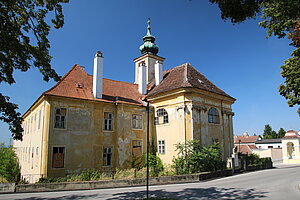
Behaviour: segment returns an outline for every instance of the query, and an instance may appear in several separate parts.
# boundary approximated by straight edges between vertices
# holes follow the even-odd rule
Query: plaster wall
[[[288,139],[282,139],[282,147],[283,163],[287,163],[285,164],[292,163],[300,163],[300,139],[296,138],[292,138]],[[288,151],[288,143],[293,143],[294,147],[293,154],[292,152],[292,157],[289,156]]]
[[[231,156],[233,147],[233,137],[232,114],[230,101],[222,101],[218,98],[213,98],[212,95],[202,95],[184,90],[180,91],[179,90],[170,94],[161,94],[159,98],[151,100],[151,104],[155,107],[155,112],[160,108],[164,108],[168,112],[169,120],[169,124],[163,124],[155,125],[155,128],[157,136],[157,140],[165,140],[166,146],[166,153],[159,155],[165,164],[171,164],[173,157],[177,157],[176,144],[185,142],[186,141],[194,139],[201,141],[203,145],[210,145],[213,141],[217,141],[223,146],[224,158]],[[212,124],[208,123],[208,109],[212,107],[217,108],[220,116],[220,124]],[[228,112],[221,112],[226,110]]]
[[[25,113],[23,117],[24,120],[22,124],[23,130],[24,128],[23,135],[23,141],[14,141],[13,146],[18,157],[21,168],[21,177],[25,180],[32,183],[38,180],[42,176],[43,172],[43,140],[44,134],[43,136],[45,126],[45,122],[47,118],[47,112],[46,112],[48,104],[46,100],[42,99],[44,100],[40,100]]]
[[[274,148],[282,148],[282,143],[268,143],[264,144],[258,143],[260,144],[254,144],[260,149],[269,149],[269,147]]]
[[[233,147],[233,127],[232,120],[233,114],[231,108],[231,102],[225,99],[221,99],[217,94],[214,99],[213,96],[215,94],[209,94],[189,93],[188,98],[192,103],[192,113],[193,123],[190,125],[193,126],[193,139],[200,140],[203,145],[209,145],[215,141],[219,142],[224,151],[223,158],[224,159],[231,156]],[[208,110],[213,107],[216,108],[218,112],[219,116],[219,123],[216,124],[208,122]]]
[[[89,168],[94,168],[110,172],[117,167],[123,167],[128,165],[128,160],[131,159],[132,151],[132,140],[141,140],[143,143],[142,148],[144,154],[146,151],[146,116],[145,107],[132,105],[99,102],[76,100],[77,99],[60,98],[56,97],[51,99],[50,131],[49,137],[48,170],[48,175],[52,177],[63,176],[69,173]],[[53,147],[65,147],[65,168],[52,168]],[[67,108],[66,126],[65,129],[60,129],[54,128],[54,118],[55,108],[59,107]],[[112,147],[112,166],[104,166],[103,159],[103,147]],[[109,112],[113,114],[113,127],[111,131],[104,130],[104,112]],[[138,114],[142,115],[142,129],[132,129],[132,114]]]
[[[162,63],[164,60],[164,58],[158,56],[148,54],[141,56],[133,61],[136,63],[135,64],[135,83],[138,84],[139,82],[139,75],[138,77],[139,71],[139,63],[141,62],[145,62],[146,66],[146,83],[149,83],[153,78],[154,80],[155,74],[155,64],[157,60],[161,61]]]
[[[163,107],[168,113],[169,123],[163,124],[155,125],[155,131],[157,140],[165,140],[165,154],[159,154],[159,156],[165,164],[171,164],[174,156],[177,156],[176,144],[186,142],[186,133],[185,129],[186,125],[184,119],[187,115],[184,110],[184,96],[181,94],[177,94],[162,98],[154,102],[151,102],[154,108],[154,112]]]
[[[257,154],[261,158],[271,157],[271,158],[273,162],[277,161],[281,161],[282,159],[282,149],[277,148],[274,148],[270,149],[265,149],[261,150],[257,149],[255,149],[251,152]]]

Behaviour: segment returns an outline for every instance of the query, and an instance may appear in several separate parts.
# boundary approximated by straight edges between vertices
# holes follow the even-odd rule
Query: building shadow
[[[181,199],[193,200],[204,199],[258,199],[265,198],[267,192],[260,192],[253,189],[226,188],[212,187],[207,188],[189,188],[175,192],[171,192],[163,190],[151,190],[149,197],[157,197]],[[119,193],[115,194],[113,198],[108,198],[108,200],[134,199],[145,199],[145,191],[139,191],[137,192]]]

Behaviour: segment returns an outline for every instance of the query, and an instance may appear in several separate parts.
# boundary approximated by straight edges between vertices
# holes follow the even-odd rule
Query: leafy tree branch
[[[12,84],[16,82],[13,76],[14,70],[18,70],[25,72],[33,66],[39,69],[45,81],[49,81],[51,78],[57,81],[61,78],[51,67],[50,62],[52,57],[49,54],[50,43],[48,37],[51,28],[46,21],[46,17],[49,12],[53,12],[54,16],[51,22],[56,29],[63,27],[64,21],[64,16],[62,12],[62,3],[68,3],[70,0],[4,0],[0,0],[0,83],[4,82],[10,84]],[[9,97],[0,94],[1,101],[0,108],[0,120],[8,123],[14,139],[22,139],[22,131],[20,115],[21,115],[17,110],[18,106],[15,104],[9,101]]]

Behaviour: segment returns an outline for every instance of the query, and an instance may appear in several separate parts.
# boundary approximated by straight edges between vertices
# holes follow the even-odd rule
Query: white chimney
[[[162,62],[157,60],[155,64],[155,84],[156,86],[159,85],[159,84],[161,81],[163,77],[162,72],[163,65]]]
[[[95,98],[102,98],[102,88],[103,70],[103,63],[104,59],[101,52],[99,51],[98,50],[94,58],[94,65],[93,82],[93,94]]]
[[[139,75],[138,80],[138,89],[141,94],[146,94],[147,90],[146,89],[147,85],[146,84],[146,67],[145,62],[141,62],[140,64],[139,62],[139,67],[138,74],[139,72],[138,77]]]

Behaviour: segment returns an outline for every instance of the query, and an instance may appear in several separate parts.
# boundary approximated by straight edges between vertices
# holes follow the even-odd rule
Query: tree
[[[17,157],[14,151],[13,150],[12,146],[8,147],[5,146],[4,143],[1,143],[0,146],[0,176],[4,177],[8,182],[18,182],[19,180],[20,169]]]
[[[268,124],[266,125],[265,126],[264,132],[263,134],[263,138],[266,139],[273,139],[278,138],[278,137],[277,133],[273,130],[272,129],[270,125]]]
[[[281,138],[285,136],[286,131],[282,128],[279,129],[278,133],[276,133],[268,123],[267,125],[265,125],[264,133],[263,134],[263,138],[266,139],[272,139]]]
[[[285,135],[286,131],[282,128],[280,128],[280,131],[279,129],[277,136],[278,134],[278,138],[283,138]]]
[[[287,37],[293,41],[289,44],[296,48],[292,53],[290,58],[285,61],[284,65],[281,66],[281,75],[285,79],[284,83],[279,86],[279,93],[288,100],[287,102],[290,107],[297,105],[300,105],[300,37],[300,5],[299,0],[208,0],[212,3],[217,3],[221,11],[221,18],[225,20],[230,19],[232,23],[239,23],[251,18],[255,18],[258,14],[264,20],[258,24],[267,30],[267,38],[273,35],[282,38]],[[300,117],[300,108],[299,106],[298,111]]]
[[[12,73],[16,70],[19,70],[25,72],[33,66],[39,69],[45,81],[47,81],[51,78],[58,82],[60,78],[50,64],[51,58],[49,54],[50,43],[47,37],[51,28],[46,21],[47,14],[50,12],[55,16],[50,20],[56,29],[58,29],[62,27],[64,23],[64,16],[62,12],[62,3],[66,3],[70,0],[4,0],[0,0],[0,83],[4,82],[10,84],[16,83]],[[17,111],[18,107],[17,104],[10,102],[10,98],[0,93],[0,120],[7,123],[14,139],[22,140],[22,132],[23,130],[21,126],[22,121],[21,114]]]

